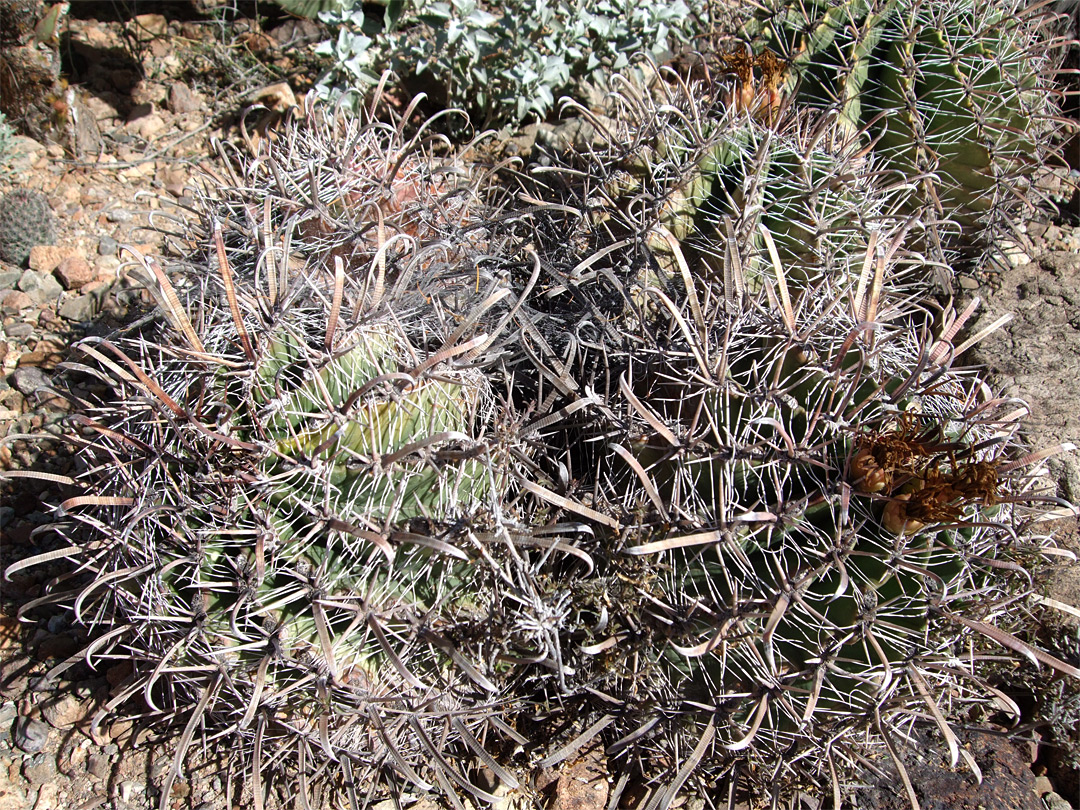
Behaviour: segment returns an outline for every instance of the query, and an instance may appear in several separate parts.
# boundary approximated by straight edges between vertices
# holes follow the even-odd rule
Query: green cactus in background
[[[1044,8],[1016,0],[925,2],[921,0],[869,0],[764,3],[745,32],[756,48],[770,48],[790,63],[785,92],[798,92],[797,102],[836,109],[849,133],[868,131],[887,167],[918,185],[922,212],[937,261],[950,251],[988,247],[991,235],[1013,220],[1022,200],[1036,197],[1028,181],[1032,170],[1052,159],[1062,121],[1056,120],[1053,78],[1065,52],[1053,18]]]
[[[57,225],[56,218],[44,194],[28,189],[16,189],[0,198],[0,259],[23,268],[28,262],[31,248],[40,245],[50,245],[55,243]]]
[[[860,276],[871,237],[882,248],[886,224],[901,219],[913,184],[882,181],[883,164],[830,115],[790,111],[774,121],[737,100],[741,85],[707,79],[690,87],[670,69],[660,69],[650,89],[624,85],[625,91],[613,94],[611,109],[601,119],[580,107],[574,111],[593,121],[595,131],[609,133],[609,142],[569,158],[583,179],[571,187],[587,216],[565,226],[591,244],[645,236],[648,251],[657,264],[655,270],[646,264],[638,283],[663,286],[673,279],[681,286],[687,277],[721,279],[732,262],[725,245],[753,243],[756,249],[745,254],[741,280],[757,291],[773,263],[762,234],[765,229],[792,290],[803,288],[825,272],[853,279]],[[926,288],[923,262],[906,266],[898,262],[893,284],[912,290]],[[560,171],[540,168],[534,174],[541,180]]]

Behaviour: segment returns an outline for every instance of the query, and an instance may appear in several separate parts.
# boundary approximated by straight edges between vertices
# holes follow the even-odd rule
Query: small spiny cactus
[[[56,237],[56,218],[45,196],[41,192],[25,189],[16,189],[0,198],[0,259],[20,267],[25,266],[29,258],[31,247],[54,244]]]

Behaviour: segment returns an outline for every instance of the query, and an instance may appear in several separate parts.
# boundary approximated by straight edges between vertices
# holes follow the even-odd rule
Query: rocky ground
[[[15,158],[0,177],[0,193],[19,186],[44,191],[62,226],[55,246],[35,249],[26,270],[0,265],[0,460],[0,469],[70,472],[70,449],[61,439],[67,403],[48,394],[48,385],[74,339],[107,333],[151,302],[125,269],[121,244],[152,254],[168,249],[168,214],[185,199],[188,181],[214,162],[213,137],[244,145],[237,123],[246,104],[285,109],[309,83],[304,44],[319,38],[311,24],[287,21],[265,31],[250,21],[191,15],[93,16],[73,15],[65,41],[67,70],[80,87],[76,159],[62,147],[19,138]],[[128,676],[123,666],[81,660],[60,673],[49,673],[81,651],[85,640],[62,611],[18,614],[67,569],[61,560],[18,571],[0,585],[0,810],[133,810],[157,805],[164,775],[172,763],[168,739],[132,720],[100,720],[99,713]],[[958,308],[977,295],[982,302],[973,332],[1008,312],[1014,319],[977,344],[966,359],[986,367],[996,388],[1030,401],[1029,442],[1036,449],[1080,438],[1080,210],[1075,218],[1045,215],[1030,224],[1023,239],[1008,250],[1007,269],[959,278]],[[1020,742],[982,736],[969,741],[987,776],[981,786],[932,762],[917,762],[912,771],[940,807],[1063,810],[1080,805],[1076,760],[1080,758],[1080,731],[1048,726],[1038,694],[1062,687],[1029,684],[1031,717]],[[49,482],[17,478],[0,484],[0,569],[38,552],[41,528],[67,493]],[[223,763],[195,756],[173,788],[171,806],[209,810],[242,806]],[[1042,577],[1046,597],[1080,608],[1080,566],[1048,566]],[[1050,470],[1060,497],[1080,502],[1080,455],[1051,459]],[[1078,622],[1066,612],[1047,610],[1045,643],[1078,646]],[[1064,545],[1080,552],[1075,520],[1057,527]],[[866,803],[886,808],[889,798],[880,793]],[[55,441],[19,438],[50,433]]]

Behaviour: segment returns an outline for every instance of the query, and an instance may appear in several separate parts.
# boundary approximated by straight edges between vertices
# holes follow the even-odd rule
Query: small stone
[[[106,212],[105,216],[108,221],[114,223],[125,223],[130,221],[134,215],[128,210],[121,208],[113,208]]]
[[[103,781],[108,779],[112,771],[112,764],[109,756],[101,752],[96,751],[88,755],[87,762],[87,772],[92,776]]]
[[[124,802],[129,802],[138,795],[146,795],[146,786],[144,783],[132,780],[125,780],[119,784],[119,793],[120,799]]]
[[[63,319],[76,323],[90,322],[99,310],[99,302],[93,294],[85,294],[67,298],[61,302],[58,308],[58,313]]]
[[[94,279],[94,271],[86,260],[81,257],[74,256],[63,259],[54,272],[66,289],[71,290],[78,289]]]
[[[10,743],[14,722],[17,716],[17,710],[14,703],[5,703],[0,705],[0,742],[6,746]]]
[[[61,181],[49,198],[54,202],[54,207],[58,207],[62,203],[71,203],[76,202],[80,199],[82,192],[81,187],[77,182],[71,179]]]
[[[42,751],[31,758],[24,760],[23,767],[23,776],[34,785],[38,786],[49,783],[57,777],[58,772],[55,760],[51,752]]]
[[[1055,792],[1049,792],[1042,796],[1042,800],[1048,810],[1073,810],[1072,804],[1066,799]]]
[[[96,280],[86,285],[81,289],[81,293],[85,295],[91,295],[100,306],[103,303],[113,285],[114,278],[109,280]]]
[[[11,781],[5,779],[3,784],[0,784],[0,810],[24,810],[28,805],[28,797],[21,786]]]
[[[121,265],[121,260],[117,255],[110,256],[101,256],[96,260],[95,265],[98,280],[110,283],[116,281],[117,273]]]
[[[285,82],[281,82],[258,89],[251,94],[254,100],[275,111],[284,112],[290,108],[297,106],[297,101],[294,93],[289,85]]]
[[[15,722],[13,741],[18,748],[24,752],[33,754],[42,751],[46,746],[50,730],[46,723],[36,718],[22,717]]]
[[[42,718],[54,728],[63,729],[73,726],[85,719],[89,713],[89,707],[84,705],[74,694],[65,694],[49,700],[44,703],[41,708]]]
[[[6,290],[15,288],[22,273],[20,270],[5,271],[0,270],[0,290]]]
[[[979,284],[978,280],[970,276],[964,275],[960,275],[958,278],[958,282],[962,290],[970,292],[979,289]]]
[[[130,739],[133,729],[133,721],[126,719],[120,719],[113,722],[109,727],[109,735],[112,740],[125,744]]]
[[[133,667],[130,662],[125,661],[121,661],[109,667],[106,671],[105,675],[108,685],[114,689],[124,683],[129,676],[133,673]]]
[[[174,114],[183,114],[196,112],[202,108],[203,104],[201,97],[193,91],[184,83],[176,82],[170,86],[167,104],[168,110]]]
[[[1042,796],[1053,791],[1053,784],[1049,778],[1044,775],[1036,777],[1035,781],[1034,790],[1037,795]]]
[[[80,738],[72,734],[65,734],[60,751],[57,757],[60,772],[70,778],[76,778],[86,770],[86,762],[92,742],[86,738]]]
[[[24,292],[38,304],[57,298],[63,291],[61,284],[50,274],[29,269],[21,275],[18,285],[19,290]]]
[[[176,167],[172,168],[167,168],[159,172],[158,178],[166,192],[177,198],[182,197],[185,193],[185,188],[189,178],[188,174],[183,168]]]
[[[163,117],[157,113],[150,113],[131,120],[125,125],[124,129],[128,132],[134,134],[147,141],[151,141],[159,134],[166,129],[166,123]]]
[[[1009,263],[1014,269],[1031,263],[1031,258],[1025,251],[1018,249],[1005,254]]]
[[[51,380],[41,369],[35,366],[25,366],[17,368],[13,375],[13,383],[16,389],[23,394],[28,396],[34,393],[39,388],[51,385]]]
[[[30,269],[44,273],[50,273],[58,267],[62,260],[71,256],[80,256],[78,248],[53,246],[35,246],[30,250],[29,265]]]
[[[168,30],[168,22],[162,14],[148,13],[134,16],[131,21],[130,26],[134,35],[138,39],[146,39],[154,37],[164,36]]]
[[[32,810],[56,810],[60,807],[59,800],[59,786],[54,782],[43,782],[40,787],[37,799]]]
[[[314,21],[303,19],[289,19],[269,32],[269,36],[275,41],[279,48],[283,49],[290,46],[299,46],[310,42],[314,42],[322,38],[322,27]]]
[[[98,248],[99,255],[104,256],[115,256],[118,250],[118,242],[112,236],[104,235],[99,239]]]
[[[25,322],[13,323],[5,326],[4,331],[9,338],[24,339],[28,337],[33,333],[34,327],[32,323]],[[31,299],[31,306],[34,304]]]
[[[45,340],[37,342],[33,352],[25,352],[18,358],[18,367],[35,366],[47,370],[53,370],[63,359],[64,347]]]
[[[18,174],[30,172],[37,161],[45,154],[46,150],[44,146],[28,136],[15,136],[10,139],[5,156],[5,161],[12,173]]]
[[[10,316],[16,316],[25,310],[32,308],[35,302],[25,293],[17,290],[9,290],[0,293],[0,311],[3,315]],[[10,328],[5,328],[6,333],[11,336]]]
[[[17,697],[26,691],[29,680],[29,675],[34,663],[24,655],[19,655],[0,665],[0,694],[10,697]]]
[[[35,651],[35,655],[39,661],[58,660],[66,660],[80,651],[82,644],[69,634],[59,634],[48,636],[42,640]]]
[[[1027,223],[1026,231],[1030,237],[1034,239],[1044,236],[1049,226],[1047,223],[1036,222]]]

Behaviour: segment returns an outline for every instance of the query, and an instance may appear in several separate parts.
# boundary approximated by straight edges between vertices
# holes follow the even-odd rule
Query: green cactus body
[[[465,461],[451,476],[419,457],[409,461],[399,475],[383,476],[375,473],[384,458],[393,456],[417,440],[440,434],[467,440],[485,396],[486,382],[478,371],[466,385],[425,378],[401,380],[402,353],[388,333],[373,331],[358,334],[358,344],[342,353],[307,382],[292,390],[270,410],[262,396],[256,396],[256,405],[262,412],[266,435],[280,437],[268,462],[267,477],[288,476],[290,470],[319,465],[323,471],[306,486],[274,494],[275,505],[285,508],[290,501],[315,499],[329,485],[342,503],[361,504],[364,519],[378,525],[390,518],[405,520],[429,514],[450,515],[455,508],[465,513],[487,499],[489,481],[479,460]],[[326,402],[343,407],[359,390],[390,375],[397,375],[393,383],[385,383],[383,392],[361,396],[339,420],[326,419]],[[272,394],[270,372],[278,361],[258,373],[266,395]]]
[[[869,131],[886,168],[917,181],[918,193],[909,203],[909,210],[928,209],[939,252],[986,248],[988,228],[999,228],[1015,214],[1030,168],[1046,161],[1054,122],[1049,83],[1061,54],[1046,17],[1010,0],[929,2],[921,0],[854,1],[797,4],[769,3],[746,29],[748,39],[776,50],[790,62],[787,92],[798,92],[798,101],[836,110],[850,134]]]
[[[967,20],[948,19],[934,28],[918,21],[910,27],[914,32],[892,42],[873,86],[868,85],[865,115],[887,114],[886,122],[880,129],[879,153],[887,157],[891,166],[907,177],[933,171],[939,177],[933,190],[942,211],[961,211],[969,219],[992,210],[996,177],[1011,166],[1037,156],[1037,144],[1024,109],[1032,103],[1024,98],[1037,90],[1037,76],[1027,71],[1014,76],[1003,75],[1003,63],[1019,67],[1023,59],[1010,42],[991,33],[1005,28],[1005,21],[992,17],[986,22],[989,39],[974,39],[958,48],[950,39],[958,28],[962,31]]]
[[[789,115],[781,127],[761,121],[726,104],[727,85],[694,88],[702,99],[685,99],[682,93],[665,87],[656,103],[637,99],[629,112],[614,116],[625,128],[608,158],[617,169],[605,190],[604,223],[621,222],[619,233],[640,231],[643,201],[653,201],[656,226],[647,233],[647,245],[661,272],[648,283],[663,287],[664,280],[682,275],[665,231],[675,238],[693,276],[722,278],[729,226],[737,241],[754,245],[744,258],[744,282],[754,291],[773,270],[760,228],[768,229],[793,292],[813,284],[822,271],[854,279],[860,274],[870,235],[878,222],[896,216],[910,190],[901,183],[887,188],[878,179],[885,161],[865,154],[864,146],[835,119],[802,113]],[[693,129],[681,124],[687,119],[697,121]],[[647,116],[634,109],[649,104]]]

